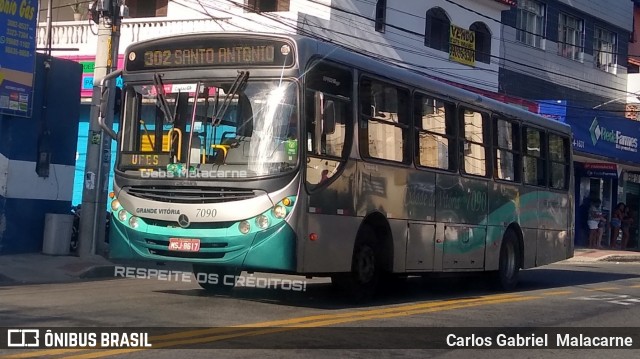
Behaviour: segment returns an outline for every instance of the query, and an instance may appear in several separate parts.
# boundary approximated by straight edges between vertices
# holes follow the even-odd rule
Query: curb
[[[601,258],[599,258],[598,261],[609,262],[640,262],[640,255],[627,255],[623,256],[619,255],[611,255]]]
[[[94,266],[87,269],[80,273],[78,277],[82,279],[95,279],[114,278],[115,265],[100,265],[98,266]]]

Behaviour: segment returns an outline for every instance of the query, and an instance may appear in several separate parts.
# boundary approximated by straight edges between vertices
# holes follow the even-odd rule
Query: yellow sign
[[[450,27],[450,59],[457,62],[474,67],[475,61],[475,32],[452,25]]]

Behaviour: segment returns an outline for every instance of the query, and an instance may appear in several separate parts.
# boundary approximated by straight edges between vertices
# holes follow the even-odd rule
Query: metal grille
[[[254,198],[258,195],[252,190],[233,188],[207,187],[180,187],[158,186],[135,186],[122,188],[129,194],[133,196],[145,199],[163,202],[174,203],[216,203]]]

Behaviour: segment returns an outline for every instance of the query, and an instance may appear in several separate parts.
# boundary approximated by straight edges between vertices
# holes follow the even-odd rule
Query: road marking
[[[587,288],[584,290],[591,291],[605,291],[618,290],[621,288],[617,287],[602,287],[598,288]]]
[[[581,297],[572,298],[570,299],[580,300],[599,301],[608,303],[612,304],[623,305],[625,306],[639,304],[640,302],[640,298],[632,297],[629,295],[601,294],[603,295],[597,295]]]
[[[572,291],[566,290],[564,291],[553,291],[541,293],[541,295],[547,296],[562,295],[570,294],[575,293]]]
[[[408,311],[429,308],[447,307],[461,303],[479,303],[490,302],[495,300],[519,298],[523,296],[515,294],[503,294],[487,296],[462,298],[436,301],[424,302],[416,304],[365,310],[360,310],[331,314],[322,314],[310,316],[271,321],[247,324],[218,328],[201,329],[174,333],[150,337],[151,341],[162,341],[185,338],[190,338],[207,335],[243,331],[256,328],[281,326],[298,324],[306,322],[364,316],[368,315]],[[81,351],[96,350],[94,349],[50,349],[33,352],[16,354],[16,356],[8,356],[4,358],[14,359],[56,355]]]
[[[53,356],[57,355],[84,351],[88,349],[49,349],[51,350],[35,351],[28,352],[16,354],[1,357],[7,359],[9,358],[14,359],[27,358],[45,356]]]
[[[254,328],[259,324],[263,323],[244,325],[245,331],[230,333],[224,333],[216,335],[197,338],[188,338],[181,340],[172,340],[156,344],[151,348],[144,349],[140,348],[103,350],[73,356],[65,357],[67,359],[91,359],[148,350],[195,344],[202,344],[234,338],[270,334],[307,328],[322,327],[336,324],[349,323],[374,319],[381,319],[415,315],[433,312],[495,304],[525,301],[542,298],[538,296],[511,296],[506,295],[479,299],[457,300],[450,302],[430,303],[373,310],[350,312],[337,315],[324,315],[309,317],[295,318],[279,322],[286,322],[290,325],[299,324],[294,326],[263,328]],[[326,317],[326,320],[317,319],[312,321],[308,318]],[[183,332],[176,335],[184,335],[188,332]]]

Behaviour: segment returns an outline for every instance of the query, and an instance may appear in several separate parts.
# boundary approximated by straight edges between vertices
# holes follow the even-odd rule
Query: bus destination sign
[[[201,68],[213,66],[275,66],[280,67],[293,65],[293,57],[291,45],[284,41],[278,40],[263,40],[257,39],[241,40],[222,38],[208,40],[209,39],[180,39],[168,41],[158,41],[131,47],[126,57],[126,63],[125,67],[127,71],[142,71],[149,70],[191,68]]]
[[[169,153],[134,152],[121,152],[120,161],[122,168],[129,169],[154,168],[165,168],[170,162],[170,157]]]

